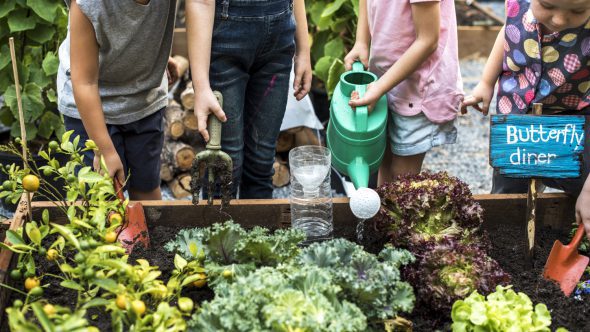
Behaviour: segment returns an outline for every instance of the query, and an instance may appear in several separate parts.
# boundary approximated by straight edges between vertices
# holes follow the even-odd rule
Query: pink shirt
[[[368,0],[368,16],[370,33],[372,38],[370,53],[370,70],[379,76],[383,75],[404,53],[415,40],[415,32],[411,9],[411,3],[431,1],[440,1],[441,21],[438,49],[411,75],[387,93],[389,106],[397,113],[406,116],[411,116],[423,112],[429,120],[435,123],[441,123],[449,121],[456,117],[463,95],[462,82],[459,67],[456,17],[454,0]]]

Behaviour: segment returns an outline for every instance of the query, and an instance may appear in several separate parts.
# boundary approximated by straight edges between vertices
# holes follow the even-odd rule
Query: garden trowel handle
[[[366,132],[368,125],[368,106],[362,106],[356,107],[355,114],[355,127],[357,131],[362,132]],[[366,92],[366,85],[356,85],[355,90],[358,92],[359,98],[362,98]]]
[[[221,140],[222,124],[220,120],[212,113],[210,113],[208,119],[207,127],[209,134],[210,138],[207,145],[206,144],[206,149],[213,150],[221,150]],[[219,103],[221,108],[223,108],[223,98],[222,94],[218,91],[213,92],[216,97]]]
[[[584,224],[582,223],[580,223],[572,240],[568,246],[572,247],[577,249],[585,233]]]

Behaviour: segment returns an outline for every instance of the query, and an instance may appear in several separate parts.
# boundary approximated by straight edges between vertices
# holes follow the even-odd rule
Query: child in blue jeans
[[[474,89],[473,94],[465,99],[462,106],[462,113],[469,105],[487,115],[495,84],[498,80],[497,109],[502,114],[525,114],[533,103],[542,103],[544,107],[544,114],[575,115],[586,115],[586,125],[582,175],[579,179],[558,180],[554,179],[542,180],[545,185],[563,190],[578,197],[575,210],[577,221],[585,224],[587,234],[590,239],[590,106],[590,71],[588,65],[590,61],[590,1],[576,0],[507,0],[506,5],[506,23],[498,36],[485,67],[482,79]],[[492,193],[523,193],[527,191],[527,180],[507,178],[494,171],[493,186]]]
[[[311,87],[311,69],[308,36],[304,0],[271,0],[263,1],[241,0],[186,0],[187,32],[192,79],[195,90],[195,113],[198,119],[199,129],[205,140],[209,139],[206,121],[211,112],[223,122],[221,146],[233,159],[234,196],[239,188],[239,198],[272,198],[272,181],[275,147],[286,107],[290,74],[293,63],[295,67],[294,87],[296,99],[302,99]],[[212,93],[214,89],[223,94],[223,111]]]

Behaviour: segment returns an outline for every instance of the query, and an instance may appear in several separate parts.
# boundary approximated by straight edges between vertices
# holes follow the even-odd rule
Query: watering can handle
[[[215,150],[221,150],[221,139],[222,123],[215,115],[211,113],[208,118],[207,128],[209,132],[210,138],[207,145],[206,144],[206,149]],[[222,94],[218,91],[213,92],[217,99],[219,103],[221,108],[223,108],[223,98]]]
[[[356,107],[356,111],[354,112],[355,120],[355,124],[356,130],[362,132],[367,131],[368,125],[368,106],[364,106]],[[366,92],[366,85],[357,85],[355,89],[358,93],[360,98],[362,98]]]
[[[352,70],[353,72],[364,71],[364,65],[359,61],[355,61],[352,65]]]

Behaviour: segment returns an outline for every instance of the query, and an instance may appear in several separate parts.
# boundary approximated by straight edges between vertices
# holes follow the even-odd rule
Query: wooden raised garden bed
[[[540,302],[546,303],[552,313],[555,327],[560,326],[568,327],[571,331],[584,330],[590,324],[584,303],[561,296],[559,289],[552,284],[543,280],[541,276],[542,267],[553,242],[557,238],[565,242],[573,220],[574,200],[562,194],[540,194],[538,202],[538,247],[535,268],[526,272],[521,262],[525,238],[524,230],[525,226],[524,214],[526,203],[526,195],[478,195],[474,196],[484,209],[484,227],[489,233],[494,249],[491,254],[513,277],[512,281],[516,290],[526,292],[535,303]],[[290,227],[290,208],[288,199],[274,200],[235,200],[226,210],[220,211],[219,205],[209,206],[201,204],[195,207],[188,201],[143,201],[152,239],[152,249],[146,252],[155,251],[153,264],[158,265],[164,272],[171,263],[167,261],[170,255],[160,247],[182,228],[205,226],[231,219],[247,228],[261,225],[272,229]],[[355,239],[356,220],[349,209],[347,198],[335,198],[333,206],[335,236]],[[449,317],[433,317],[417,308],[411,318],[415,325],[415,331],[426,331],[435,328],[448,328]],[[50,202],[32,202],[33,219],[40,219],[42,210],[49,209],[51,221],[65,223],[65,216]],[[10,283],[7,273],[14,257],[10,251],[0,250],[0,282]],[[15,229],[22,224],[28,211],[26,202],[21,200],[15,215],[10,224],[10,229]],[[0,309],[3,313],[11,295],[5,288],[0,288]]]

